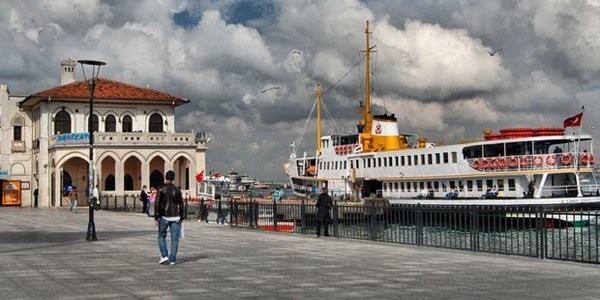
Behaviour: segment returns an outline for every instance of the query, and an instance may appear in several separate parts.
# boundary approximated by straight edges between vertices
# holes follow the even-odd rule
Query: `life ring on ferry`
[[[478,170],[482,169],[482,160],[478,159],[475,159],[472,164],[473,168],[477,169]]]
[[[534,165],[538,167],[542,165],[543,161],[542,157],[540,156],[535,156],[533,159],[533,161]]]
[[[561,160],[561,164],[569,166],[572,162],[572,155],[569,153],[564,153],[566,154],[562,154],[560,160]]]
[[[488,164],[491,169],[496,169],[497,167],[496,160],[492,158],[490,159],[488,159]]]
[[[346,154],[351,154],[352,152],[353,146],[351,145],[347,145],[346,148]]]
[[[483,169],[487,169],[491,166],[489,166],[489,161],[486,159],[482,159],[481,162],[481,168]]]
[[[516,168],[518,164],[518,160],[517,157],[513,156],[509,158],[507,163],[508,167],[512,168]]]
[[[499,168],[504,168],[506,165],[506,159],[504,158],[496,158],[495,161],[496,166]]]
[[[519,164],[523,169],[523,167],[527,167],[531,165],[531,159],[527,156],[521,156],[519,159]]]
[[[581,164],[594,164],[595,162],[594,156],[591,154],[583,154],[580,156],[580,160]]]
[[[550,155],[548,156],[547,156],[546,160],[546,164],[550,166],[554,166],[556,163],[556,157],[554,155]]]

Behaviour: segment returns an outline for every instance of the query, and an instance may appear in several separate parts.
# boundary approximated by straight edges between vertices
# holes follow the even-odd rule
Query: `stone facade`
[[[39,189],[38,205],[42,207],[55,207],[69,205],[62,195],[68,185],[78,186],[81,205],[87,204],[89,152],[88,120],[90,113],[89,93],[85,81],[75,81],[75,61],[71,59],[62,62],[62,85],[26,96],[12,96],[7,85],[0,85],[1,134],[0,139],[0,180],[2,184],[2,205],[34,206],[34,190]],[[174,170],[176,174],[175,183],[181,187],[184,194],[195,197],[197,189],[195,175],[205,169],[205,156],[207,149],[207,140],[204,132],[175,132],[175,107],[189,103],[189,100],[148,88],[139,87],[108,79],[99,78],[93,103],[94,180],[103,195],[137,195],[143,185],[156,186],[161,185],[165,171]]]

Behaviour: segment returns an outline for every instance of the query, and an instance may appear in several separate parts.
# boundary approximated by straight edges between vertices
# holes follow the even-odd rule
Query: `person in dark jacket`
[[[147,186],[145,185],[143,185],[140,195],[140,201],[141,201],[143,205],[142,210],[143,208],[143,213],[148,215],[149,217],[148,203],[148,199],[149,199],[147,191]]]
[[[168,171],[165,176],[166,182],[158,191],[155,203],[155,216],[154,214],[155,223],[158,227],[158,242],[161,255],[159,264],[169,263],[171,265],[175,265],[179,241],[181,224],[183,220],[184,205],[181,190],[172,183],[176,174],[172,171]],[[166,242],[167,228],[170,228],[171,246],[170,254],[167,250]]]
[[[332,199],[328,194],[328,190],[325,186],[319,196],[315,205],[317,207],[316,222],[316,233],[317,237],[321,237],[321,226],[325,227],[324,228],[324,236],[329,236],[329,231],[330,215],[329,210],[333,207],[333,203]]]

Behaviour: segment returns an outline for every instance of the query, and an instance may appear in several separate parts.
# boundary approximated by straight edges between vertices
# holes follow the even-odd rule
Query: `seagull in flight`
[[[495,50],[492,52],[486,50],[487,54],[488,52],[490,56],[495,56],[496,53],[502,50],[502,48],[498,48],[500,49]]]
[[[300,55],[301,53],[302,52],[298,50],[294,50],[292,53],[292,54],[296,54]]]
[[[274,90],[279,89],[281,88],[277,86],[275,87],[271,87],[266,89],[260,92],[263,93],[264,93],[270,90]]]

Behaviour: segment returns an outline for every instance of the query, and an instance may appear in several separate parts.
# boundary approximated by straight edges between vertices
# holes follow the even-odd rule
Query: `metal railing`
[[[443,206],[411,205],[392,206],[377,201],[366,205],[336,202],[331,211],[330,233],[333,237],[356,239],[473,251],[592,263],[600,263],[600,225],[598,221],[600,206],[581,205],[557,206]],[[292,232],[302,234],[314,234],[316,225],[316,208],[313,202],[299,202],[294,204],[264,203],[253,201],[233,201],[231,205],[231,212],[228,216],[229,226],[267,230]]]

